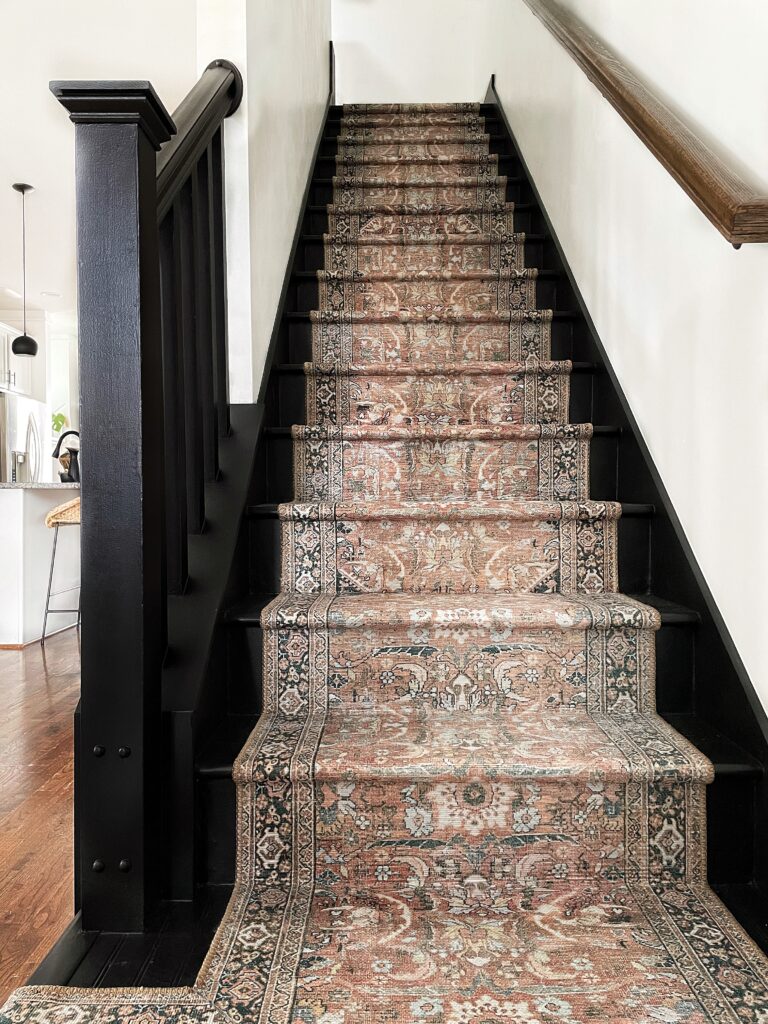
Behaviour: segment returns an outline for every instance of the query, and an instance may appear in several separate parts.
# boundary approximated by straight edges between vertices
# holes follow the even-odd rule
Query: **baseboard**
[[[0,650],[17,651],[25,650],[41,643],[41,637],[18,644],[0,644]],[[46,633],[46,642],[53,637],[77,628],[77,623],[72,623]]]

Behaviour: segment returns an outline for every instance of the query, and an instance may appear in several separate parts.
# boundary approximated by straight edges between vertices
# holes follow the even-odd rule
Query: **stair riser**
[[[536,277],[490,282],[469,281],[449,283],[415,279],[404,281],[346,282],[337,289],[332,301],[349,302],[349,305],[331,306],[323,303],[321,282],[313,276],[307,279],[295,278],[287,297],[288,312],[305,312],[320,309],[324,314],[335,313],[341,316],[355,313],[368,318],[408,318],[428,315],[433,322],[463,314],[475,317],[490,316],[495,318],[513,313],[528,314],[545,313],[558,308],[559,280],[549,277]]]
[[[658,635],[657,644],[660,655],[659,706],[666,711],[690,711],[690,682],[692,667],[691,629],[664,627]],[[250,592],[258,594],[274,594],[279,591],[281,579],[280,550],[280,523],[275,515],[252,517],[249,524],[249,570]],[[623,590],[642,594],[649,590],[649,581],[647,574],[639,581],[630,575],[636,562],[643,559],[647,566],[651,531],[649,520],[624,517],[617,522],[617,544],[618,578]],[[630,578],[641,585],[628,588],[623,581]],[[637,547],[640,553],[637,559],[633,556]],[[627,554],[628,545],[632,551],[631,559]]]
[[[526,909],[537,890],[541,895],[556,888],[558,881],[614,877],[621,864],[620,856],[594,865],[594,869],[576,857],[573,842],[538,841],[539,832],[518,833],[512,830],[507,842],[497,842],[497,847],[486,848],[479,861],[474,850],[471,863],[466,860],[466,847],[459,864],[456,847],[431,852],[424,843],[418,857],[425,859],[429,877],[436,880],[430,894],[446,899],[448,911],[465,913],[495,905],[504,894],[519,898],[509,909]],[[226,885],[234,882],[236,825],[235,786],[231,779],[204,780],[199,787],[204,826],[202,855],[203,885]],[[706,791],[707,817],[710,824],[722,804],[728,820],[737,806],[746,812],[753,797],[754,783],[748,780],[717,779]],[[387,884],[407,891],[414,846],[402,844],[401,848],[386,846],[382,870],[373,873],[376,887],[383,890]],[[603,786],[601,804],[585,820],[584,826],[593,837],[592,824],[605,823],[601,831],[606,840],[616,835],[617,813],[626,807],[626,787],[614,783]],[[711,836],[708,875],[712,884],[742,881],[751,878],[749,866],[731,860],[718,864],[716,854],[720,846]],[[330,836],[354,822],[336,811],[332,819],[321,824],[324,852],[322,872],[328,870],[327,856]],[[743,836],[727,846],[727,850],[748,851],[751,842],[746,813],[733,818]],[[363,878],[358,860],[347,866],[356,884],[371,882],[370,873]],[[497,880],[492,889],[482,882],[495,876]],[[605,809],[611,803],[610,830]],[[413,826],[417,815],[412,811],[408,822]],[[578,793],[570,806],[578,808]],[[401,793],[392,806],[401,806]],[[559,796],[566,796],[566,786],[561,787]],[[521,895],[525,901],[525,908],[518,902]],[[529,856],[532,851],[538,854],[532,861]],[[480,846],[480,839],[475,837],[474,846]],[[566,819],[570,823],[577,810]],[[522,814],[518,826],[526,820]]]
[[[537,373],[468,375],[352,375],[311,372],[307,376],[307,423],[325,426],[347,423],[397,426],[526,423],[567,423],[569,401],[569,375]]]
[[[571,438],[516,441],[479,440],[465,441],[397,440],[364,441],[312,439],[306,436],[294,439],[294,478],[296,499],[300,501],[323,501],[397,499],[406,500],[507,499],[582,500],[588,496],[589,470],[589,441]]]
[[[431,175],[446,176],[445,180],[453,180],[457,177],[484,177],[490,174],[518,178],[522,177],[520,163],[516,158],[502,154],[489,154],[474,147],[462,151],[462,147],[457,147],[451,159],[443,160],[429,156],[429,147],[423,147],[415,152],[397,155],[398,148],[405,151],[406,147],[347,147],[332,154],[319,156],[315,168],[314,182],[340,176],[354,175],[363,180],[392,173],[396,168],[400,174],[409,175],[418,170],[420,180],[425,180]],[[422,173],[427,167],[431,171],[429,176]]]
[[[370,208],[397,209],[406,208],[415,212],[428,211],[435,206],[459,206],[485,210],[502,209],[507,201],[507,179],[499,178],[468,185],[454,184],[431,185],[425,186],[388,184],[384,185],[363,185],[359,187],[329,186],[333,191],[327,199],[323,198],[319,190],[313,194],[315,203],[330,202],[341,211],[353,212]]]
[[[493,184],[500,175],[497,158],[487,158],[472,163],[458,162],[441,164],[427,161],[398,164],[385,162],[379,163],[341,160],[337,162],[330,176],[338,188],[369,186],[385,181],[394,186],[421,185],[425,183],[444,183],[450,185],[466,179],[482,179]]]
[[[494,210],[467,210],[457,213],[388,213],[384,211],[368,212],[346,212],[340,209],[331,209],[327,216],[327,232],[338,239],[363,240],[367,235],[403,237],[414,240],[441,235],[481,235],[503,240],[515,235],[514,209],[509,208]]]
[[[326,243],[324,247],[324,269],[330,273],[360,272],[365,273],[414,273],[480,270],[497,271],[519,271],[524,268],[525,238],[518,237],[507,241],[478,243],[410,244],[403,244]]]
[[[521,277],[481,278],[458,281],[445,281],[437,279],[375,280],[364,281],[346,278],[335,278],[320,275],[318,282],[319,310],[324,311],[374,317],[378,315],[395,313],[410,316],[428,315],[438,318],[445,315],[488,314],[502,314],[514,311],[529,311],[536,308],[537,284],[535,277]]]
[[[282,529],[282,568],[281,589],[303,593],[475,593],[479,592],[532,593],[597,593],[617,590],[616,520],[573,521],[455,520],[448,511],[444,520],[330,519],[283,522]]]
[[[356,188],[344,188],[340,185],[336,189],[329,181],[317,181],[311,186],[310,201],[312,206],[336,207],[341,211],[349,210],[353,211],[384,208],[403,216],[425,211],[423,194],[429,189],[413,183],[387,186],[362,184]],[[473,183],[470,189],[465,188],[457,181],[455,187],[449,181],[441,184],[430,181],[429,185],[442,191],[451,190],[447,193],[449,201],[442,209],[446,213],[451,213],[455,208],[466,209],[499,209],[529,202],[532,198],[528,184],[522,181],[504,179],[504,186],[485,186],[494,193],[482,201],[477,200],[478,187]],[[365,195],[340,195],[341,191],[365,193]],[[470,197],[470,202],[463,201],[463,197]],[[489,183],[497,179],[488,178]]]
[[[428,143],[465,143],[470,142],[487,143],[488,135],[486,127],[481,121],[470,124],[460,125],[410,125],[396,124],[389,126],[367,127],[349,127],[342,123],[337,139],[340,145],[389,144],[405,142]]]
[[[340,119],[341,131],[350,131],[354,129],[387,128],[404,126],[416,128],[421,127],[449,126],[460,128],[464,127],[473,132],[484,132],[485,119],[475,112],[464,113],[460,112],[422,112],[418,113],[406,112],[372,114],[368,113],[356,114],[345,112]]]
[[[568,359],[573,355],[572,324],[568,321],[541,322],[531,321],[522,329],[518,323],[512,332],[508,323],[503,331],[504,339],[501,346],[492,344],[482,345],[480,339],[466,346],[450,340],[451,333],[458,330],[457,325],[441,324],[400,325],[394,336],[389,329],[393,325],[315,325],[308,318],[292,322],[284,322],[282,326],[280,360],[291,363],[318,362],[313,346],[313,334],[317,335],[317,344],[328,352],[330,347],[322,342],[329,332],[341,337],[350,352],[354,347],[352,334],[370,330],[369,340],[383,352],[390,346],[395,356],[394,361],[399,363],[409,361],[401,357],[408,346],[409,337],[415,343],[421,342],[426,354],[431,347],[442,353],[438,358],[444,361],[456,362],[462,359],[487,361],[481,353],[486,347],[491,354],[501,348],[507,355],[491,356],[491,360],[525,358],[524,351],[547,358],[550,352],[555,353],[551,358]],[[463,333],[468,336],[477,325],[465,324]],[[570,417],[575,421],[590,421],[591,415]],[[353,360],[359,362],[374,361],[368,357]],[[436,343],[427,335],[428,331],[436,337]],[[385,333],[389,335],[386,345],[382,337]],[[429,354],[416,357],[431,360]],[[357,344],[358,351],[363,347]]]
[[[693,649],[694,629],[689,627],[663,625],[656,635],[656,697],[659,709],[664,713],[691,712],[693,705],[692,683],[694,666]],[[232,627],[229,632],[230,675],[228,705],[230,713],[259,715],[262,709],[263,641],[264,632],[259,625]],[[265,566],[263,556],[253,551],[252,571],[256,592],[276,592],[279,573],[277,566],[269,570],[271,585],[268,589],[264,584]],[[484,697],[471,690],[465,698],[450,698],[450,705],[471,706]],[[408,647],[412,646],[410,637],[397,637],[395,646]],[[425,666],[424,659],[414,657],[412,661],[421,674]],[[274,531],[275,541],[279,535],[277,521],[272,521],[267,524]],[[353,703],[367,699],[364,691],[361,697],[352,696]],[[382,687],[374,682],[372,693],[380,693]],[[478,650],[487,645],[478,641]],[[556,709],[563,701],[551,705]],[[444,675],[446,670],[444,666],[440,670]]]
[[[293,474],[294,452],[293,442],[290,436],[278,436],[270,438],[265,451],[266,458],[270,500],[277,502],[288,502],[296,499]],[[593,439],[590,447],[589,486],[589,494],[598,495],[601,500],[617,500],[616,456],[619,438],[615,436],[596,435]],[[557,496],[556,500],[573,500]]]
[[[345,143],[337,141],[334,146],[333,159],[339,162],[347,161],[351,164],[397,163],[422,161],[447,166],[453,163],[463,164],[500,163],[506,159],[511,165],[519,166],[519,162],[511,158],[488,152],[487,144],[474,142],[434,143],[417,141],[402,143],[371,143],[363,144]],[[322,160],[332,158],[324,154]]]
[[[397,128],[387,129],[387,139],[352,140],[343,136],[341,132],[341,125],[336,124],[324,133],[321,142],[321,156],[335,156],[344,152],[357,156],[367,156],[369,151],[384,145],[388,147],[405,147],[407,152],[411,152],[413,147],[425,151],[434,146],[461,147],[468,153],[474,152],[469,147],[474,145],[474,151],[484,155],[509,154],[509,139],[499,124],[489,124],[485,126],[486,132],[485,136],[467,137],[456,133],[446,125],[444,129],[436,127],[432,130],[439,133],[430,137],[395,134]]]
[[[365,269],[367,261],[373,261],[368,265],[370,271],[395,269],[389,262],[389,256],[379,252],[394,253],[397,248],[400,252],[399,266],[418,272],[425,266],[439,272],[450,269],[453,264],[449,264],[443,254],[448,245],[438,247],[438,251],[427,254],[427,244],[401,242],[394,239],[390,242],[383,235],[381,241],[369,237],[359,246],[346,240],[339,242],[337,246],[347,250],[354,263],[362,258],[361,269]],[[541,240],[520,234],[508,242],[474,243],[470,240],[450,243],[458,269],[495,269],[501,265],[501,256],[515,251],[515,262],[509,262],[509,269],[521,269],[525,267],[541,267],[544,259],[544,245]],[[302,238],[297,254],[296,271],[333,270],[328,264],[324,241],[314,238]],[[415,262],[411,249],[424,253],[428,263]],[[383,258],[388,262],[386,267],[379,263]],[[500,254],[499,259],[493,255],[497,250]]]
[[[502,624],[456,625],[449,613],[438,626],[416,620],[409,626],[385,624],[363,628],[320,627],[309,631],[305,625],[265,629],[265,682],[276,690],[265,699],[286,716],[306,717],[306,687],[326,687],[327,679],[318,675],[327,661],[327,678],[332,680],[331,705],[366,708],[392,704],[437,710],[489,714],[498,711],[520,714],[556,713],[561,709],[587,709],[594,714],[634,715],[652,708],[655,673],[655,631],[627,626],[584,629],[513,627]],[[297,666],[288,682],[287,666]]]
[[[515,203],[513,207],[507,207],[510,214],[509,221],[515,232],[529,232],[542,233],[544,226],[541,216],[530,204],[521,204]],[[303,232],[307,234],[318,234],[329,233],[329,216],[334,217],[334,209],[326,204],[321,206],[314,205],[308,209],[303,226]],[[451,210],[448,214],[434,214],[430,216],[438,223],[441,217],[452,215],[456,212]],[[363,215],[366,220],[372,217],[379,217],[380,213],[370,213]],[[398,227],[389,233],[402,234]],[[358,215],[344,215],[346,219],[354,218]],[[423,233],[427,235],[434,233],[427,230]],[[410,214],[401,216],[410,218]],[[476,210],[471,213],[476,217]],[[463,214],[454,214],[458,216],[463,216]]]
[[[322,363],[338,362],[359,364],[392,362],[403,363],[417,362],[506,361],[523,360],[531,356],[547,361],[550,357],[552,324],[548,318],[533,316],[529,319],[517,319],[509,322],[445,323],[424,321],[409,323],[344,323],[341,316],[338,323],[324,322],[312,324],[312,361]]]
[[[619,881],[639,875],[673,881],[700,877],[700,864],[686,865],[685,829],[669,818],[660,826],[661,809],[674,803],[679,820],[703,836],[704,785],[688,784],[682,797],[670,782],[651,785],[585,782],[558,783],[539,777],[526,782],[473,780],[425,782],[404,777],[388,784],[378,779],[316,783],[317,819],[317,870],[322,886],[333,888],[333,879],[371,891],[432,904],[437,909],[454,914],[487,911],[491,904],[497,913],[544,907],[560,886],[567,891],[574,882]],[[263,799],[288,801],[290,782],[256,787]],[[629,851],[624,844],[627,833],[633,840]],[[659,850],[658,841],[670,843],[669,849]],[[338,850],[347,851],[343,863],[338,860]]]

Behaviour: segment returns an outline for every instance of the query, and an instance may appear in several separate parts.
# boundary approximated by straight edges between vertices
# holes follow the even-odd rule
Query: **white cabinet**
[[[18,332],[0,323],[0,389],[11,391],[31,396],[33,388],[33,359],[26,356],[15,356],[11,349],[13,338],[17,336]]]

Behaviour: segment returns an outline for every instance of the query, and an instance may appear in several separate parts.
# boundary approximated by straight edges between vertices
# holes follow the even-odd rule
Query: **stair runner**
[[[235,768],[238,796],[238,885],[195,988],[110,990],[21,989],[5,1010],[10,1022],[251,1022],[323,1024],[464,1024],[509,1021],[530,1024],[768,1022],[767,962],[706,885],[705,784],[713,777],[711,763],[655,714],[654,687],[656,611],[618,593],[616,537],[620,506],[588,498],[590,425],[568,423],[570,363],[550,361],[550,312],[536,308],[536,270],[529,269],[478,106],[345,107],[313,332],[314,363],[307,365],[307,425],[294,427],[296,502],[282,506],[282,594],[265,609],[265,709]]]

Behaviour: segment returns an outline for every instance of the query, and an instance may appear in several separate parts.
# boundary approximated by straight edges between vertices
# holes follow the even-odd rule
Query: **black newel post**
[[[53,82],[50,87],[76,124],[77,223],[82,464],[82,682],[76,792],[78,891],[84,929],[143,930],[158,887],[158,847],[160,838],[161,738],[160,671],[166,643],[166,600],[163,481],[164,471],[160,291],[156,189],[156,150],[176,132],[173,122],[149,82]]]

